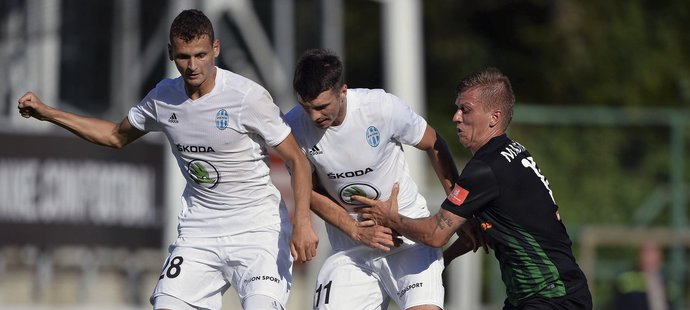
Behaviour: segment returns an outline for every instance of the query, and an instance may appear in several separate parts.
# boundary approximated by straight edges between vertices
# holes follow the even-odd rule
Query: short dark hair
[[[457,95],[474,88],[480,88],[482,98],[485,109],[501,109],[504,113],[505,127],[509,124],[512,119],[513,109],[515,102],[515,96],[509,78],[496,68],[490,67],[475,72],[465,77],[460,83],[457,88]]]
[[[338,90],[344,84],[343,69],[343,64],[339,57],[329,50],[323,49],[309,49],[304,52],[297,63],[293,79],[293,88],[301,102],[308,102],[314,100],[321,93],[327,90]]]
[[[198,39],[205,35],[209,37],[209,38],[212,43],[215,39],[213,27],[211,22],[208,18],[202,11],[194,9],[190,9],[181,11],[173,21],[171,25],[169,38],[171,43],[176,38],[181,39],[185,42],[189,42],[195,39]]]

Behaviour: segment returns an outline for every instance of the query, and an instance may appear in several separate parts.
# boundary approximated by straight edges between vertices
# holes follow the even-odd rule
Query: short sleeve
[[[269,93],[264,89],[253,88],[247,95],[243,104],[241,115],[241,124],[245,127],[247,131],[256,133],[263,137],[267,144],[274,147],[281,143],[291,132],[290,127],[284,121],[280,109],[273,101]]]
[[[128,117],[129,122],[136,128],[144,132],[153,131],[160,131],[161,127],[157,120],[157,113],[155,103],[153,98],[156,91],[154,88],[147,95],[147,96],[129,110]]]
[[[427,122],[424,118],[413,111],[409,105],[396,96],[391,94],[387,94],[391,100],[390,101],[391,107],[385,111],[384,109],[384,113],[390,113],[391,119],[391,126],[394,138],[401,142],[401,143],[414,146],[418,144],[422,139],[427,126]]]
[[[486,163],[476,160],[471,160],[463,170],[459,178],[447,198],[442,204],[442,208],[455,214],[463,217],[468,218],[485,208],[495,199],[499,196],[499,188],[497,180],[492,169]]]

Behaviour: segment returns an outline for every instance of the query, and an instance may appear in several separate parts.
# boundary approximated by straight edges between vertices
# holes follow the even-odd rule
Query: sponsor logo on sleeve
[[[462,205],[469,193],[469,191],[463,188],[460,185],[456,184],[455,185],[448,197],[448,200],[452,202],[454,204],[458,206]]]

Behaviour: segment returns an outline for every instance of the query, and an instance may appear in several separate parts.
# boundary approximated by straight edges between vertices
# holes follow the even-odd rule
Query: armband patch
[[[447,198],[450,201],[454,204],[458,206],[460,206],[465,200],[469,194],[469,191],[463,188],[459,185],[455,184],[453,189]]]

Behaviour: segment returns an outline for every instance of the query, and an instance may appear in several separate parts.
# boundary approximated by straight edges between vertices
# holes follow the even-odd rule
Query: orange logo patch
[[[464,202],[467,197],[469,193],[469,191],[468,191],[457,184],[456,183],[453,189],[449,195],[448,198],[452,203],[458,206],[459,206]]]
[[[485,231],[492,228],[492,224],[489,222],[485,222],[481,223],[481,228],[484,232]]]

